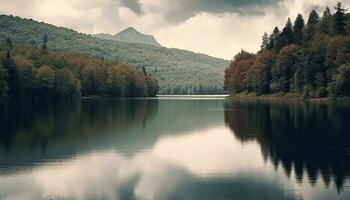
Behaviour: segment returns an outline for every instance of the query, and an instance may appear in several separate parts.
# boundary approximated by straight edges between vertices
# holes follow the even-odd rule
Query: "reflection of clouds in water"
[[[53,198],[58,197],[62,198],[85,199],[128,199],[132,197],[137,197],[149,199],[165,199],[177,192],[179,188],[198,183],[189,181],[192,178],[205,182],[209,180],[218,178],[221,174],[224,178],[230,177],[238,182],[243,179],[258,183],[267,184],[277,189],[294,187],[292,182],[288,181],[281,173],[276,179],[275,173],[271,164],[265,164],[261,156],[259,147],[255,142],[241,144],[228,129],[219,127],[184,135],[170,136],[159,139],[152,149],[139,153],[131,158],[114,151],[96,153],[71,159],[61,163],[50,163],[32,170],[0,177],[0,199],[28,199]]]
[[[254,143],[245,143],[244,146],[237,140],[235,140],[231,132],[227,129],[218,128],[214,128],[206,131],[199,131],[192,134],[176,137],[171,137],[165,138],[156,143],[152,153],[159,158],[184,167],[193,173],[200,176],[204,176],[217,173],[229,173],[243,171],[250,171],[255,168],[259,168],[264,166],[264,162],[260,154],[260,148]]]
[[[252,143],[244,146],[234,139],[230,131],[222,128],[215,128],[207,130],[193,133],[188,135],[174,136],[163,138],[158,141],[152,149],[140,153],[131,158],[126,157],[114,151],[93,154],[73,159],[63,163],[54,163],[35,168],[30,172],[26,172],[21,175],[16,175],[1,177],[0,184],[0,189],[1,197],[10,198],[16,198],[20,195],[31,199],[35,199],[39,196],[43,197],[71,197],[81,199],[88,199],[89,196],[101,197],[111,199],[115,199],[119,197],[119,188],[126,184],[133,178],[138,177],[133,190],[135,196],[140,196],[152,199],[160,198],[160,195],[173,190],[181,177],[180,169],[184,169],[189,172],[198,176],[207,176],[211,173],[231,173],[233,172],[238,173],[242,170],[250,170],[255,167],[262,167],[264,163],[263,164],[258,147]],[[5,188],[13,188],[9,191]],[[37,196],[29,196],[33,194]]]

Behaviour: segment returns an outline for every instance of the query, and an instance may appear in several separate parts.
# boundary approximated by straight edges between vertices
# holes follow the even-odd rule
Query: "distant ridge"
[[[161,46],[152,35],[149,35],[143,34],[138,31],[134,28],[132,27],[130,27],[122,31],[115,35],[107,34],[103,33],[92,35],[95,37],[106,40],[112,40],[122,42],[134,43],[150,45],[154,46],[161,47]]]
[[[224,77],[224,70],[229,65],[229,61],[205,55],[184,50],[134,43],[121,42],[117,41],[100,39],[87,34],[83,34],[67,28],[55,26],[47,23],[6,15],[0,15],[0,48],[5,39],[9,38],[15,43],[29,45],[37,48],[41,48],[43,36],[47,33],[49,41],[47,42],[49,51],[66,52],[74,52],[87,54],[96,58],[101,58],[109,60],[114,60],[131,65],[140,69],[145,68],[148,74],[154,77],[159,81],[160,89],[159,94],[167,94],[171,95],[178,94],[218,94],[223,93]]]

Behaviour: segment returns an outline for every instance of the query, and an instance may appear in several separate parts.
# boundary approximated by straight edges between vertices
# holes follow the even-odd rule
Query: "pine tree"
[[[307,26],[312,26],[318,23],[319,19],[319,17],[318,13],[314,10],[312,10],[309,16],[308,23],[307,21]]]
[[[323,17],[322,18],[324,19],[331,16],[332,15],[329,7],[327,6],[323,14]]]
[[[266,49],[268,47],[269,41],[269,37],[267,33],[265,32],[262,38],[261,50],[262,49]]]
[[[334,28],[333,26],[334,31],[334,35],[345,35],[346,31],[345,29],[346,25],[346,19],[345,14],[346,10],[339,1],[336,7],[335,6],[336,11],[334,19]]]
[[[319,21],[319,17],[318,13],[314,10],[312,10],[309,16],[308,23],[307,21],[307,26],[305,30],[304,39],[304,43],[306,43],[314,36],[315,32],[315,26],[318,22]]]
[[[332,31],[331,28],[332,30],[332,15],[330,10],[327,6],[323,14],[322,20],[320,25],[320,29],[323,30],[321,31],[329,35],[331,35]]]
[[[288,18],[286,25],[283,30],[280,37],[280,41],[281,47],[283,47],[291,44],[294,43],[294,35],[292,27],[292,24],[290,18]]]
[[[275,49],[279,48],[279,41],[278,41],[279,39],[280,31],[278,27],[275,27],[272,33],[269,38],[269,42],[267,48],[268,49]]]
[[[303,40],[303,31],[305,24],[303,17],[301,14],[298,14],[298,15],[294,23],[294,28],[293,26],[295,41],[297,44],[302,44]]]

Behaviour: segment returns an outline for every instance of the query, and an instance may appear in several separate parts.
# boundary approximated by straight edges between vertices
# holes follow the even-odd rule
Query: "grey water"
[[[147,99],[85,99],[78,102],[24,103],[0,107],[0,200],[75,199],[79,200],[118,199],[173,200],[249,199],[350,199],[350,105],[345,103],[268,102],[249,100],[229,100],[222,96],[190,97],[161,96],[157,98]]]

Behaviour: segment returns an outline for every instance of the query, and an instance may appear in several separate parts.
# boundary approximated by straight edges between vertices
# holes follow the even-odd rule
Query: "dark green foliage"
[[[307,21],[307,26],[312,26],[317,24],[319,20],[319,16],[317,12],[314,10],[312,10],[309,16],[308,23]]]
[[[322,98],[327,97],[327,91],[325,87],[320,87],[316,92],[315,96],[319,98]]]
[[[0,63],[0,103],[4,102],[6,100],[7,96],[7,91],[8,89],[6,80],[7,72],[6,74],[6,70]]]
[[[345,13],[346,9],[342,6],[341,2],[338,2],[337,6],[335,7],[336,11],[335,15],[334,16],[334,26],[333,31],[334,29],[334,35],[345,35],[346,31],[345,28],[346,24],[346,20]]]
[[[272,33],[269,38],[269,42],[267,46],[267,49],[279,49],[280,47],[279,43],[279,39],[280,31],[278,27],[275,27]]]
[[[292,24],[290,19],[289,17],[285,27],[283,29],[281,34],[280,35],[279,39],[280,47],[283,47],[291,44],[294,43],[294,35],[292,27]]]
[[[85,54],[100,59],[117,61],[123,63],[136,67],[141,66],[145,66],[147,70],[147,74],[155,78],[159,81],[160,89],[159,94],[208,94],[223,93],[224,68],[230,63],[228,61],[212,57],[205,55],[177,49],[171,49],[140,44],[136,44],[105,40],[102,40],[85,34],[81,34],[72,30],[17,17],[13,17],[4,15],[0,15],[0,38],[11,38],[14,43],[29,45],[33,47],[42,49],[45,33],[48,37],[47,46],[50,52],[75,52]],[[95,89],[93,85],[91,89],[100,92],[107,92],[101,91],[101,87]],[[85,83],[81,78],[83,92]]]
[[[320,26],[321,31],[326,34],[331,35],[332,33],[332,31],[333,27],[332,29],[333,24],[332,19],[333,21],[333,17],[329,8],[330,7],[326,7],[325,11],[324,12]]]
[[[343,28],[345,23],[350,23],[350,15],[345,13],[345,8],[338,4],[336,14],[332,15],[327,7],[321,20],[314,9],[310,14],[307,26],[304,26],[304,22],[302,16],[298,15],[292,30],[291,27],[290,18],[281,33],[279,32],[277,26],[269,37],[269,41],[266,48],[262,48],[257,54],[250,54],[243,51],[236,56],[229,67],[225,72],[225,89],[231,93],[235,94],[243,92],[256,94],[258,95],[274,93],[282,94],[293,93],[286,96],[297,96],[305,98],[316,97],[341,97],[350,96],[350,32],[344,32],[344,29],[337,28],[335,24],[342,24]],[[338,19],[337,15],[343,16],[343,20]]]
[[[303,31],[305,24],[303,17],[301,14],[298,14],[298,15],[294,23],[293,29],[294,33],[294,35],[295,43],[300,44],[302,44],[303,40]]]
[[[311,40],[315,33],[315,27],[319,20],[319,16],[317,12],[314,10],[312,10],[309,16],[309,17],[306,28],[305,27],[304,34],[304,43]]]
[[[37,75],[38,69],[31,64],[31,63],[27,61],[23,61],[25,62],[20,63],[19,74],[20,81],[22,88],[22,97],[27,99],[32,98],[32,97],[37,95]],[[17,61],[20,62],[22,61]]]
[[[320,86],[324,86],[324,84],[320,84],[320,82],[316,82],[317,75],[322,76],[323,76],[325,72],[325,68],[324,64],[325,60],[325,47],[322,45],[314,45],[305,50],[306,52],[304,64],[304,83],[312,86],[315,87],[318,85]]]
[[[16,63],[15,63],[11,57],[8,57],[9,54],[7,54],[7,56],[3,59],[2,60],[2,64],[5,69],[6,69],[7,75],[5,79],[6,82],[8,87],[8,96],[13,100],[18,100],[20,96],[21,93],[20,88],[20,83],[19,76]]]
[[[350,96],[350,65],[344,65],[340,67],[339,68],[334,76],[335,90],[337,95],[346,96]]]

